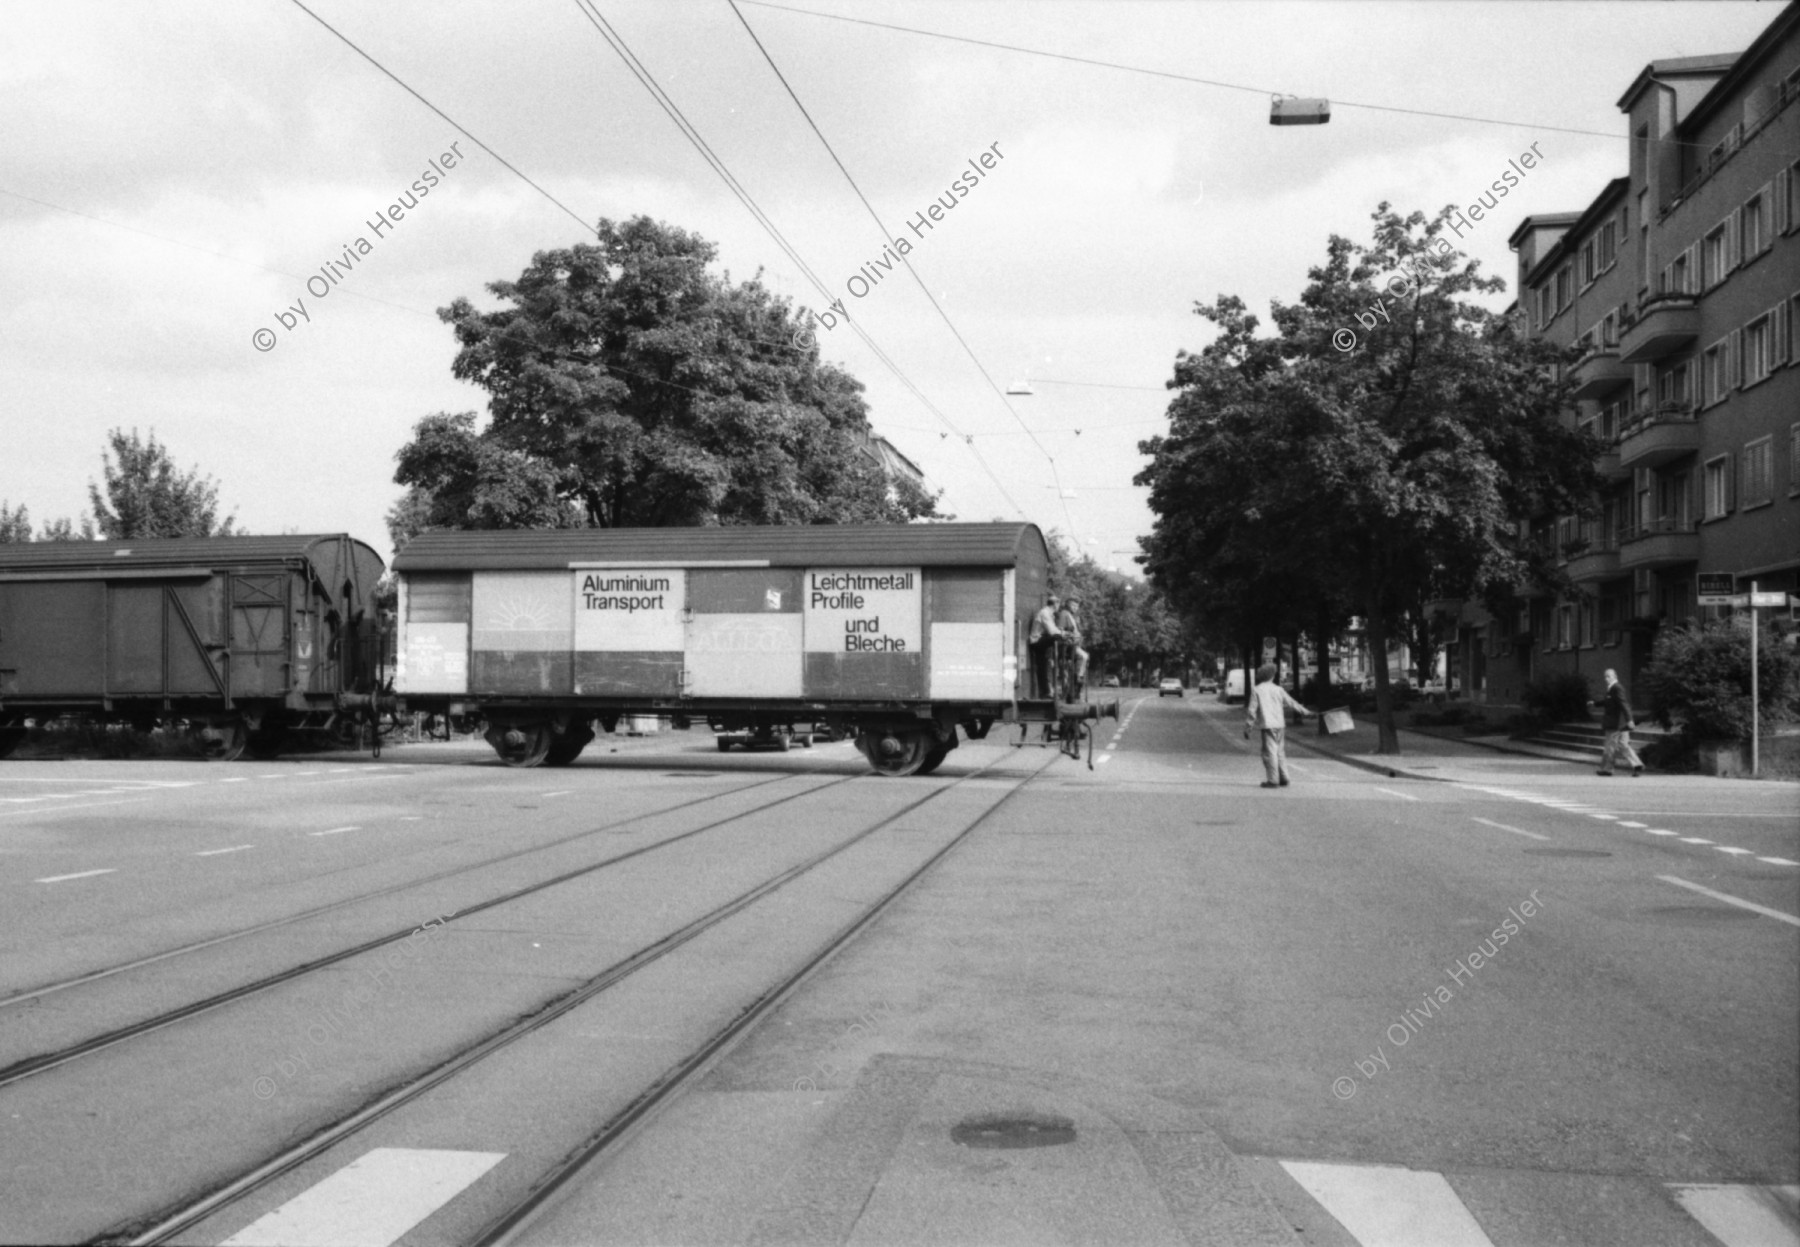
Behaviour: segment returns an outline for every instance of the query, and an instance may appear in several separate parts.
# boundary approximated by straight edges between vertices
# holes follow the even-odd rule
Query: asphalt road
[[[1571,765],[1454,749],[1409,764],[1432,782],[1384,777],[1293,747],[1294,786],[1267,792],[1237,707],[1129,694],[1123,727],[1103,723],[1094,771],[1045,751],[966,742],[931,779],[874,779],[849,747],[719,756],[702,733],[597,746],[569,769],[507,770],[476,746],[432,746],[270,763],[7,762],[0,780],[0,1242],[71,1242],[137,1231],[269,1161],[283,1172],[178,1234],[176,1242],[469,1243],[581,1143],[948,845],[936,864],[518,1231],[524,1243],[975,1242],[1450,1244],[1800,1242],[1800,788],[1657,775],[1608,781]],[[551,1018],[542,1011],[649,947],[660,951]],[[426,1086],[474,1046],[542,1014],[543,1023]],[[363,1112],[367,1128],[293,1151]],[[131,1026],[193,1008],[144,1034]]]

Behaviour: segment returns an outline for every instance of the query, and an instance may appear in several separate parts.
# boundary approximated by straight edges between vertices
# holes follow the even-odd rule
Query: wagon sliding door
[[[0,583],[0,697],[44,696],[93,697],[104,695],[105,672],[96,661],[105,627],[104,585],[89,581],[14,581]]]
[[[802,576],[796,568],[734,569],[693,569],[688,572],[688,667],[690,695],[699,698],[758,697],[798,698],[802,695],[803,631],[801,608]]]
[[[204,578],[175,582],[116,582],[109,585],[105,614],[109,692],[114,695],[148,695],[226,700],[232,695],[226,660],[224,577],[201,574]]]
[[[1003,701],[1013,698],[1012,665],[1009,661],[1004,569],[934,569],[929,576],[931,668],[930,697],[935,700]]]

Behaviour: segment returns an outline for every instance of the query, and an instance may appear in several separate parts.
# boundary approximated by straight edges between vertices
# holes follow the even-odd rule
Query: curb
[[[1373,763],[1313,744],[1304,740],[1288,737],[1287,744],[1298,745],[1321,757],[1326,757],[1350,766],[1394,779],[1403,778],[1425,782],[1453,782],[1441,776],[1428,776],[1377,763]]]

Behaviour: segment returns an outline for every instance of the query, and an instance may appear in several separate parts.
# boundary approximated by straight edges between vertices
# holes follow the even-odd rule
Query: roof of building
[[[1571,225],[1583,215],[1579,212],[1559,212],[1557,213],[1536,213],[1524,217],[1508,239],[1510,248],[1516,250],[1527,233],[1537,229]]]
[[[752,526],[524,531],[438,531],[423,533],[409,541],[393,562],[401,572],[485,570],[560,570],[579,565],[669,567],[715,565],[804,567],[1013,566],[1022,559],[1039,564],[1048,558],[1044,538],[1036,526],[1028,523],[930,523],[882,525]]]
[[[84,572],[103,579],[109,571],[135,576],[145,572],[197,569],[218,570],[300,560],[310,563],[322,583],[334,591],[347,580],[358,598],[373,591],[383,572],[383,560],[372,547],[346,534],[314,534],[103,541],[43,541],[0,544],[0,577],[69,573],[77,578]]]
[[[1535,285],[1537,276],[1558,261],[1600,221],[1609,215],[1618,202],[1626,198],[1631,183],[1628,177],[1611,179],[1585,210],[1579,213],[1544,214],[1530,219],[1567,227],[1562,235],[1537,258],[1531,269],[1521,280],[1526,284]],[[1626,239],[1616,239],[1616,245],[1623,249]]]
[[[1621,111],[1629,112],[1638,96],[1654,79],[1687,76],[1703,76],[1727,71],[1739,60],[1741,53],[1719,53],[1675,58],[1665,58],[1652,61],[1639,73],[1619,100],[1617,105]]]
[[[1800,5],[1789,4],[1778,11],[1774,19],[1743,53],[1729,58],[1731,64],[1725,73],[1678,123],[1678,130],[1690,134],[1740,89],[1747,78],[1757,70],[1783,41],[1792,36],[1800,24]],[[1703,60],[1712,58],[1683,58],[1693,60]]]

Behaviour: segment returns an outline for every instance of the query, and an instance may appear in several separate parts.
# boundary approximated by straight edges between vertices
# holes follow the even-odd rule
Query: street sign
[[[1748,595],[1722,594],[1713,595],[1705,594],[1699,594],[1696,598],[1697,604],[1701,606],[1744,606],[1748,604]]]
[[[1788,594],[1781,591],[1760,591],[1748,595],[1748,605],[1757,608],[1782,608],[1788,606]]]

